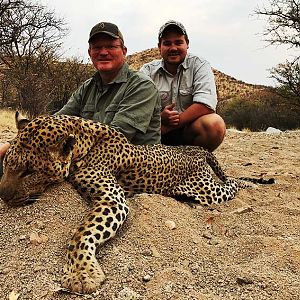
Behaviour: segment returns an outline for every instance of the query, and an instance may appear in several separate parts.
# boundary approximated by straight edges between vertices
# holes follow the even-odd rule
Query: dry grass
[[[6,130],[15,131],[16,131],[15,120],[15,116],[14,118],[15,112],[15,111],[7,109],[1,109],[0,112],[0,131],[2,132]]]

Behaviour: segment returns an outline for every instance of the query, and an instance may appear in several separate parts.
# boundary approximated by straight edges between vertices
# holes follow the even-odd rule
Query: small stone
[[[37,224],[37,228],[41,229],[45,229],[46,228],[45,224],[41,221],[37,221],[36,226]]]
[[[0,271],[0,273],[4,274],[5,275],[9,274],[10,272],[10,268],[4,268],[4,269]]]
[[[188,268],[190,263],[189,261],[185,259],[185,260],[182,261],[182,266],[186,268]]]
[[[212,237],[209,242],[210,245],[215,245],[219,244],[219,240],[217,238],[213,237]]]
[[[169,220],[165,221],[165,223],[166,227],[172,230],[176,228],[176,226],[175,222],[171,220]]]
[[[212,239],[213,236],[209,230],[205,230],[202,236],[208,239]]]
[[[282,133],[282,131],[276,128],[272,127],[268,127],[266,131],[267,134],[278,134]]]
[[[124,287],[117,295],[117,296],[116,300],[136,300],[141,299],[141,296],[139,294],[127,287]]]
[[[45,269],[45,267],[38,266],[36,267],[32,270],[36,273],[37,272],[44,271]]]
[[[243,277],[237,277],[236,281],[239,285],[252,284],[253,284],[253,280],[251,278]]]
[[[31,233],[29,237],[30,241],[30,243],[34,244],[32,245],[37,245],[41,243],[41,240],[38,234],[34,232],[35,233]]]
[[[14,291],[11,291],[8,297],[9,300],[15,300],[19,299],[20,294]]]
[[[194,244],[199,244],[200,241],[199,238],[193,238],[193,240],[192,240]]]
[[[151,280],[151,276],[148,274],[144,276],[143,279],[144,282],[149,282]]]
[[[241,214],[251,212],[253,212],[253,208],[251,207],[242,207],[240,208],[239,208],[233,211],[234,214]]]
[[[42,291],[40,297],[43,298],[47,296],[48,295],[48,291]]]
[[[157,258],[161,257],[161,256],[156,247],[154,246],[153,246],[149,249],[151,249],[153,257]]]
[[[151,249],[147,249],[143,251],[142,254],[144,256],[152,256],[152,252]]]
[[[92,296],[95,298],[100,295],[100,291],[98,289],[96,292],[92,293]]]
[[[25,235],[21,235],[19,238],[20,241],[24,240],[28,237]]]
[[[32,233],[31,233],[29,237],[30,241],[33,245],[37,245],[42,243],[46,243],[48,240],[48,236],[44,235],[39,235],[38,233],[34,232]]]

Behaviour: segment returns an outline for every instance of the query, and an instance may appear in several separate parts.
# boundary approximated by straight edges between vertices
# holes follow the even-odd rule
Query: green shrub
[[[284,130],[300,128],[300,120],[299,116],[300,112],[299,108],[288,104],[280,97],[274,93],[263,92],[259,94],[253,95],[249,97],[232,99],[221,104],[218,109],[218,113],[222,116],[225,122],[228,127],[234,127],[240,130],[247,128],[256,131],[265,130],[269,127],[273,127]]]

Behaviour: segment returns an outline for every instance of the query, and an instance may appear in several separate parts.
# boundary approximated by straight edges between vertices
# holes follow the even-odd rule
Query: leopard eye
[[[29,169],[26,169],[26,170],[22,172],[20,177],[25,177],[34,173],[34,171]]]

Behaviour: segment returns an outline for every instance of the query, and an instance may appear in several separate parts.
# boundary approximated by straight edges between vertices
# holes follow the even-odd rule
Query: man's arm
[[[7,151],[10,146],[10,143],[8,142],[5,143],[0,146],[0,161],[2,161]]]
[[[177,126],[180,127],[182,127],[194,121],[198,118],[200,117],[214,112],[212,109],[201,103],[193,103],[192,105],[188,107],[185,111],[180,114],[179,115],[179,122]]]
[[[162,121],[161,134],[165,134],[171,131],[185,126],[186,125],[191,123],[201,116],[209,114],[214,112],[213,110],[204,105],[200,103],[193,103],[192,105],[188,107],[185,111],[179,114],[179,113],[173,110],[173,111],[166,110],[166,106],[162,113]],[[165,114],[166,116],[168,111],[169,112],[168,119],[167,119],[163,117]],[[165,120],[164,122],[163,119]]]
[[[197,103],[202,104],[204,109],[203,114],[204,115],[208,113],[215,112],[217,103],[217,94],[216,89],[215,78],[210,64],[207,61],[198,59],[195,60],[193,67],[193,85],[192,83],[193,89],[192,91],[193,95],[193,103]],[[205,107],[211,109],[211,111],[205,113]]]
[[[54,114],[56,115],[60,115],[65,114],[63,115],[77,116],[81,116],[82,100],[82,96],[85,84],[85,83],[79,87],[71,96],[68,101],[59,111]]]

